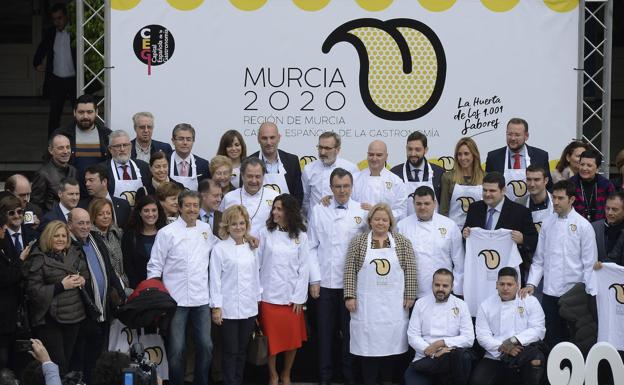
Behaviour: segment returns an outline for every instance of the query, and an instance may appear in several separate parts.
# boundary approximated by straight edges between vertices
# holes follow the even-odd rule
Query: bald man
[[[81,208],[74,208],[68,214],[67,223],[71,233],[72,245],[81,249],[88,266],[90,274],[89,284],[85,287],[89,296],[100,312],[100,316],[95,319],[88,317],[82,322],[81,329],[74,350],[72,361],[75,366],[71,369],[81,371],[86,374],[85,380],[90,382],[90,375],[100,354],[106,349],[105,342],[109,332],[109,323],[112,312],[119,303],[113,303],[114,299],[118,302],[121,298],[123,302],[126,297],[121,283],[111,264],[107,248],[102,239],[95,233],[91,233],[91,219],[88,212]]]
[[[35,229],[39,226],[40,220],[43,216],[43,213],[40,207],[30,201],[32,190],[30,181],[24,176],[20,174],[14,174],[5,180],[5,191],[0,192],[0,199],[1,199],[8,195],[12,194],[20,199],[21,207],[24,211],[25,219],[24,224],[30,226]],[[30,220],[30,215],[32,215],[32,220]]]
[[[303,199],[303,190],[301,176],[301,169],[298,156],[278,149],[281,136],[277,127],[274,123],[266,122],[259,127],[257,135],[260,150],[249,156],[260,158],[265,164],[267,172],[264,177],[264,186],[272,188],[279,193],[288,193],[294,196],[301,206]]]
[[[372,206],[378,203],[386,203],[391,207],[394,216],[397,221],[406,216],[408,196],[407,188],[401,179],[386,168],[386,164],[388,156],[386,144],[382,141],[376,140],[369,144],[367,154],[368,168],[364,169],[355,175],[352,199],[361,203],[361,207],[366,210],[370,210]]]

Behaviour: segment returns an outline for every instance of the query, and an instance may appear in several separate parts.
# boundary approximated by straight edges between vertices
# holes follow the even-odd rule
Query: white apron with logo
[[[281,161],[278,159],[278,174],[270,173],[265,173],[263,181],[264,187],[271,188],[279,194],[290,193],[285,177],[286,171]]]
[[[504,175],[506,186],[506,196],[511,200],[515,202],[521,202],[522,200],[528,193],[526,182],[526,169],[524,168],[519,169],[507,168],[510,162],[509,153],[509,148],[507,147],[505,152]],[[528,150],[525,146],[526,152],[526,167],[530,166],[530,158],[528,154]]]
[[[116,163],[111,159],[111,166],[113,171],[113,176],[115,180],[115,188],[112,196],[128,201],[130,207],[134,207],[135,201],[136,191],[142,187],[143,185],[141,174],[139,169],[135,162],[130,159],[127,164],[135,170],[136,179],[130,180],[123,180],[123,173],[120,177]],[[128,167],[128,172],[131,176],[131,171]]]
[[[449,215],[448,217],[456,223],[460,229],[463,228],[466,219],[467,213],[470,203],[482,200],[483,189],[481,185],[471,186],[473,185],[463,185],[455,184],[449,205]]]
[[[539,210],[531,212],[533,222],[538,232],[541,230],[541,226],[544,221],[554,212],[551,193],[547,192],[549,201],[549,206],[545,209]],[[531,196],[527,197],[526,206],[528,209],[530,202],[530,197]]]
[[[422,181],[423,175],[418,176],[422,180],[418,182],[409,181],[408,176],[408,162],[405,162],[403,168],[403,179],[408,191],[407,216],[415,214],[414,201],[413,203],[414,192],[418,187],[423,186],[429,186],[435,192],[433,184],[433,170],[428,162],[425,163],[428,168],[428,181]]]
[[[189,158],[190,164],[190,169],[189,176],[184,177],[179,175],[174,175],[174,167],[178,167],[175,163],[175,151],[171,156],[169,166],[169,174],[170,179],[174,180],[183,185],[186,189],[194,191],[198,191],[198,178],[196,164],[195,160],[194,155],[191,154]],[[178,169],[178,174],[180,171]]]
[[[407,330],[409,319],[408,311],[403,308],[404,284],[404,273],[399,263],[393,238],[389,233],[391,248],[371,249],[371,232],[367,239],[367,252],[362,266],[357,276],[356,311],[351,313],[350,330],[350,352],[355,355],[372,357],[379,356],[386,356],[404,353],[408,349]]]

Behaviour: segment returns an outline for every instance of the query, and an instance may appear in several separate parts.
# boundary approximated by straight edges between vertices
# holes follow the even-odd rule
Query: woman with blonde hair
[[[232,164],[231,184],[236,188],[241,187],[239,186],[240,176],[240,167],[241,163],[247,156],[245,141],[239,131],[235,130],[228,130],[221,137],[216,156],[217,155],[221,155],[229,158]]]
[[[469,204],[482,199],[482,184],[484,172],[481,166],[480,153],[476,143],[472,138],[464,137],[457,142],[454,153],[454,164],[452,170],[442,175],[441,182],[440,206],[439,209],[440,214],[447,216],[451,219],[461,228],[464,224]]]
[[[221,326],[222,346],[223,355],[222,364],[223,381],[225,385],[242,385],[247,347],[256,319],[261,292],[259,281],[259,268],[255,252],[246,241],[251,226],[246,207],[239,205],[234,205],[224,211],[220,224],[219,233],[221,240],[212,249],[210,260],[210,288],[212,315],[212,319],[214,323]]]
[[[44,344],[50,354],[51,360],[59,365],[61,374],[65,373],[68,369],[78,334],[81,321],[87,317],[80,292],[89,278],[89,271],[81,250],[71,245],[70,232],[66,224],[55,219],[46,225],[38,242],[33,248],[25,268],[26,283],[25,287],[29,300],[29,312],[31,325],[34,329],[34,333]]]
[[[409,318],[409,309],[413,306],[417,293],[417,272],[412,243],[402,235],[395,231],[396,221],[389,206],[384,203],[374,205],[370,210],[367,218],[369,232],[356,236],[350,243],[345,263],[344,282],[344,293],[345,305],[351,314],[350,327],[350,353],[361,357],[362,376],[365,385],[373,385],[377,383],[377,377],[381,376],[381,383],[391,382],[393,357],[406,352],[408,348],[407,333]]]
[[[227,156],[217,155],[210,160],[209,168],[213,180],[218,183],[222,190],[222,194],[224,195],[236,188],[232,183],[232,179],[233,169],[232,162]]]

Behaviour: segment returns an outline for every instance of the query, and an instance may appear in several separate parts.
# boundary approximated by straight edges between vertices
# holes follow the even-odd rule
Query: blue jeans
[[[174,315],[171,321],[167,346],[167,354],[169,369],[169,381],[171,385],[184,385],[186,341],[186,328],[189,317],[192,324],[195,349],[194,385],[208,385],[209,381],[209,374],[212,355],[211,326],[211,310],[208,304],[196,307],[186,307],[178,306]]]

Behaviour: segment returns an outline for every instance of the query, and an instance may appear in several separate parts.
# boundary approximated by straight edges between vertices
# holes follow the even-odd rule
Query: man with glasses
[[[337,133],[328,131],[320,135],[317,147],[318,153],[318,159],[306,165],[302,174],[302,182],[304,194],[302,207],[307,216],[310,214],[312,207],[316,206],[323,197],[333,194],[330,187],[330,176],[333,170],[339,167],[345,169],[351,173],[355,173],[359,170],[356,165],[344,159],[338,157],[341,147],[341,138]]]
[[[152,113],[148,112],[138,112],[132,116],[134,129],[136,133],[136,138],[131,141],[132,145],[131,150],[131,159],[138,159],[148,163],[153,152],[161,151],[170,156],[173,150],[169,144],[155,140],[152,137],[154,129],[154,117]]]
[[[209,163],[208,161],[192,153],[193,145],[195,141],[195,129],[190,124],[184,123],[180,123],[175,126],[172,132],[172,141],[174,148],[174,152],[170,155],[169,168],[170,178],[183,185],[187,190],[198,191],[198,185],[201,180],[210,178]]]
[[[7,212],[5,237],[10,240],[16,255],[19,256],[22,252],[29,244],[32,241],[38,238],[38,233],[29,226],[24,225],[24,210],[22,209],[20,199],[14,196],[9,195],[0,200],[0,212]]]
[[[103,163],[106,166],[108,174],[108,189],[111,196],[127,200],[131,207],[133,207],[137,190],[151,183],[151,175],[148,164],[140,160],[130,160],[130,154],[132,145],[128,134],[122,130],[116,130],[111,133],[109,137],[109,150],[111,155],[111,159]]]
[[[28,179],[24,176],[20,174],[15,174],[6,179],[5,184],[5,191],[0,192],[0,199],[12,195],[17,197],[20,201],[21,207],[24,211],[25,223],[36,230],[40,223],[40,219],[44,216],[40,207],[30,201],[31,197],[31,185]]]

